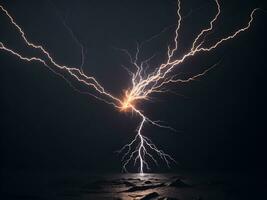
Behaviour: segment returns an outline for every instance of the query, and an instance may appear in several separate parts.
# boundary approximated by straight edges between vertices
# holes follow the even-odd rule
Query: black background
[[[152,119],[160,119],[179,130],[179,134],[147,125],[144,130],[144,134],[151,138],[156,144],[174,157],[180,163],[169,170],[162,164],[158,167],[152,167],[153,171],[176,171],[182,168],[221,169],[228,170],[258,170],[266,168],[266,93],[266,11],[260,10],[256,15],[251,28],[237,38],[228,42],[213,52],[199,55],[185,62],[179,69],[186,74],[195,74],[220,61],[219,65],[202,78],[189,84],[181,84],[170,88],[183,96],[168,94],[155,95],[152,103],[147,102],[141,106]],[[75,170],[117,172],[121,170],[120,157],[114,152],[134,137],[136,128],[140,120],[130,114],[119,112],[115,109],[89,96],[79,94],[72,90],[65,81],[37,63],[28,63],[21,61],[5,52],[0,51],[0,75],[1,149],[1,170]],[[159,63],[174,35],[174,25],[176,21],[176,0],[153,0],[74,1],[28,1],[2,1],[1,3],[23,28],[29,39],[45,46],[59,63],[76,66],[80,64],[80,50],[62,22],[63,17],[86,49],[85,72],[95,76],[109,91],[118,96],[123,96],[123,91],[130,85],[128,73],[120,66],[127,63],[127,57],[115,48],[125,48],[134,54],[136,41],[141,42],[160,32],[165,27],[172,26],[159,37],[145,46],[142,54],[145,58],[156,52],[159,56],[154,62]],[[186,50],[201,27],[208,25],[208,20],[215,14],[216,8],[212,0],[191,1],[182,1],[182,15],[187,17],[183,20],[180,36],[180,55]],[[222,13],[215,30],[209,37],[207,44],[232,32],[248,23],[250,11],[255,7],[266,8],[261,0],[242,0],[232,1],[222,1]],[[1,13],[0,22],[1,42],[30,56],[35,52],[25,48],[18,35],[5,16]],[[130,167],[132,171],[138,170]]]

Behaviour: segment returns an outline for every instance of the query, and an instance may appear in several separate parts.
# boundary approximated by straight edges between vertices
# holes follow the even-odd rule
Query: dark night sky
[[[156,144],[177,159],[181,165],[174,166],[172,170],[180,168],[229,169],[264,169],[266,153],[266,77],[266,26],[267,14],[263,11],[259,11],[250,30],[242,34],[236,39],[226,43],[216,51],[208,54],[201,54],[183,64],[180,69],[183,73],[192,74],[221,61],[219,65],[204,77],[190,84],[171,88],[186,97],[167,94],[154,96],[155,102],[143,104],[143,110],[154,119],[161,119],[180,131],[178,134],[147,125],[144,131]],[[120,157],[113,153],[132,138],[139,119],[117,111],[112,107],[87,96],[76,93],[60,78],[39,64],[31,64],[23,62],[4,52],[0,52],[0,80],[1,94],[0,99],[1,121],[1,169],[43,170],[71,169],[121,171]],[[113,47],[124,48],[134,53],[136,41],[144,41],[168,26],[176,24],[176,0],[115,0],[111,1],[81,0],[73,2],[69,1],[34,1],[1,1],[23,28],[32,41],[43,44],[60,63],[68,65],[79,65],[80,51],[63,24],[59,16],[67,16],[67,22],[87,50],[85,66],[85,71],[95,76],[108,90],[117,95],[122,95],[122,91],[129,86],[129,76],[120,65],[127,63],[127,58]],[[258,0],[222,1],[222,15],[208,42],[212,42],[248,22],[250,11],[256,7],[266,8],[262,1]],[[181,34],[181,53],[190,45],[194,36],[215,12],[215,6],[212,0],[182,0],[182,14],[188,16],[184,19]],[[22,42],[3,14],[0,14],[0,40],[15,48],[29,54],[34,52],[26,49]],[[160,60],[174,34],[174,28],[170,29],[147,45],[142,53],[145,57],[157,52]],[[153,170],[166,170],[164,165]]]

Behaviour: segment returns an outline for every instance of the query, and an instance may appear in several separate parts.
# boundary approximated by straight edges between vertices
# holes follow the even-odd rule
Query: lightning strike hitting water
[[[209,26],[205,28],[197,35],[188,51],[182,56],[177,58],[176,54],[179,46],[179,33],[181,26],[182,19],[181,12],[181,4],[179,0],[177,2],[177,25],[173,44],[168,46],[167,57],[166,61],[156,66],[148,66],[149,59],[140,63],[138,58],[140,51],[140,46],[137,47],[137,51],[134,58],[126,51],[125,51],[130,57],[131,64],[136,68],[133,72],[128,70],[131,76],[131,86],[125,92],[123,98],[116,97],[110,93],[97,81],[95,77],[87,75],[83,72],[82,67],[84,63],[81,64],[81,68],[63,65],[58,63],[44,47],[29,41],[25,33],[20,26],[16,23],[14,19],[4,7],[0,5],[0,9],[10,22],[13,27],[17,30],[22,39],[28,47],[36,50],[43,55],[38,57],[32,56],[28,57],[17,51],[0,42],[0,50],[3,50],[20,59],[27,62],[39,62],[64,79],[72,87],[79,92],[88,94],[108,104],[112,105],[117,109],[124,112],[133,112],[142,119],[137,129],[137,133],[135,137],[130,143],[125,145],[119,152],[124,154],[122,158],[123,168],[126,171],[127,166],[132,160],[134,164],[139,163],[139,172],[143,174],[145,168],[149,169],[148,159],[152,161],[158,166],[157,156],[163,160],[169,166],[171,161],[176,162],[173,158],[162,150],[158,149],[156,145],[147,137],[142,134],[145,123],[149,123],[156,126],[174,130],[170,127],[162,125],[160,121],[154,121],[147,117],[135,104],[149,100],[154,93],[163,93],[169,91],[165,88],[171,84],[186,83],[194,80],[206,74],[211,68],[186,79],[181,79],[177,77],[178,73],[173,70],[188,59],[201,52],[209,52],[215,49],[225,42],[234,38],[243,32],[249,29],[254,18],[255,12],[259,9],[255,9],[251,12],[249,21],[246,25],[228,36],[221,39],[208,47],[204,47],[206,34],[213,30],[214,24],[218,18],[221,12],[221,8],[218,0],[215,0],[217,11],[213,19],[209,22]],[[89,91],[93,90],[94,92],[82,91],[73,85],[73,80],[88,88]],[[152,69],[152,72],[147,73],[147,68]],[[67,79],[66,74],[71,77]],[[82,48],[82,57],[84,56]]]

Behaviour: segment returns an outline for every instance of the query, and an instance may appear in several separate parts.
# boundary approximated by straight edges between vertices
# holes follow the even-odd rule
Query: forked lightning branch
[[[10,47],[8,43],[3,43],[0,39],[0,50],[4,51],[26,62],[36,62],[48,68],[53,72],[62,77],[73,88],[77,91],[83,93],[78,87],[73,84],[73,81],[79,82],[89,90],[85,93],[103,102],[115,107],[118,111],[125,112],[132,112],[140,117],[140,122],[137,128],[137,133],[133,140],[121,148],[118,152],[122,154],[122,162],[123,170],[127,171],[127,166],[131,163],[138,166],[140,174],[150,169],[149,163],[154,163],[158,166],[158,159],[162,159],[169,167],[172,162],[176,162],[171,156],[160,149],[144,134],[143,129],[146,124],[151,124],[158,127],[172,129],[172,128],[164,125],[158,120],[154,120],[145,113],[137,106],[146,101],[150,100],[151,96],[158,93],[163,93],[167,92],[169,86],[181,83],[187,83],[196,79],[206,74],[210,69],[203,71],[188,78],[184,79],[179,78],[179,70],[176,69],[183,63],[191,59],[196,55],[200,53],[211,53],[217,48],[226,42],[233,39],[251,27],[257,9],[252,10],[245,24],[226,36],[218,40],[210,45],[206,45],[205,40],[210,32],[213,31],[217,20],[220,16],[221,12],[221,7],[218,0],[214,0],[214,6],[217,11],[215,15],[203,29],[201,29],[186,52],[181,56],[176,56],[179,51],[179,35],[183,20],[181,13],[181,1],[177,0],[177,24],[172,42],[168,47],[165,58],[162,63],[156,65],[149,65],[149,60],[140,61],[139,56],[139,48],[134,56],[129,55],[131,64],[134,68],[128,69],[129,75],[129,81],[122,85],[122,98],[112,94],[94,77],[87,74],[79,67],[60,64],[42,45],[31,42],[27,35],[23,30],[23,28],[16,23],[15,19],[4,7],[0,5],[1,11],[9,21],[11,26],[16,30],[27,47],[35,50],[41,54],[41,56],[26,56],[24,52],[18,51]]]

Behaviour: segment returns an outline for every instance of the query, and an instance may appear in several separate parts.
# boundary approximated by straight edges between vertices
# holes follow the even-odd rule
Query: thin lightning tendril
[[[135,67],[134,73],[127,68],[131,78],[131,86],[125,92],[122,98],[116,97],[110,93],[92,76],[86,75],[83,70],[84,58],[83,46],[80,46],[82,51],[82,63],[80,67],[76,67],[68,66],[57,63],[47,50],[42,46],[29,41],[21,27],[16,23],[14,19],[4,7],[0,5],[0,9],[10,21],[11,25],[16,29],[27,46],[37,50],[42,53],[42,56],[36,57],[34,56],[28,57],[10,48],[2,42],[0,42],[0,50],[3,50],[20,59],[27,62],[39,62],[64,79],[74,89],[79,92],[91,95],[99,100],[111,105],[121,111],[127,112],[131,111],[142,119],[137,129],[137,133],[133,140],[121,148],[118,152],[124,154],[122,158],[123,170],[127,172],[127,167],[132,160],[135,166],[138,161],[139,165],[139,171],[142,175],[145,169],[150,170],[148,159],[158,165],[158,162],[155,156],[160,158],[170,167],[171,162],[177,163],[170,155],[161,150],[147,137],[142,134],[145,123],[149,123],[162,128],[166,128],[176,131],[172,128],[164,125],[159,121],[154,121],[147,117],[141,110],[137,108],[136,104],[140,102],[150,100],[152,94],[168,92],[165,88],[168,84],[187,83],[193,81],[200,77],[205,75],[213,66],[200,73],[185,79],[177,78],[179,74],[173,70],[177,68],[189,58],[194,56],[199,53],[204,52],[209,52],[215,49],[225,42],[234,38],[243,32],[249,29],[254,19],[255,12],[259,9],[255,9],[251,12],[249,21],[244,27],[237,30],[228,36],[221,39],[208,47],[204,47],[205,42],[205,38],[209,32],[213,31],[215,22],[216,22],[221,12],[221,8],[218,0],[214,0],[217,7],[217,12],[213,19],[209,22],[209,26],[201,30],[194,40],[190,49],[182,56],[178,58],[177,54],[179,38],[179,33],[182,21],[180,0],[177,0],[177,24],[173,44],[168,46],[167,57],[166,61],[158,66],[150,67],[148,63],[155,55],[139,63],[139,58],[140,49],[144,43],[137,46],[137,50],[134,57],[126,50],[122,50],[129,56],[131,64]],[[74,80],[95,92],[93,93],[81,91],[74,86],[72,82]],[[63,75],[66,74],[71,77],[71,81]],[[148,69],[154,69],[149,74]]]

